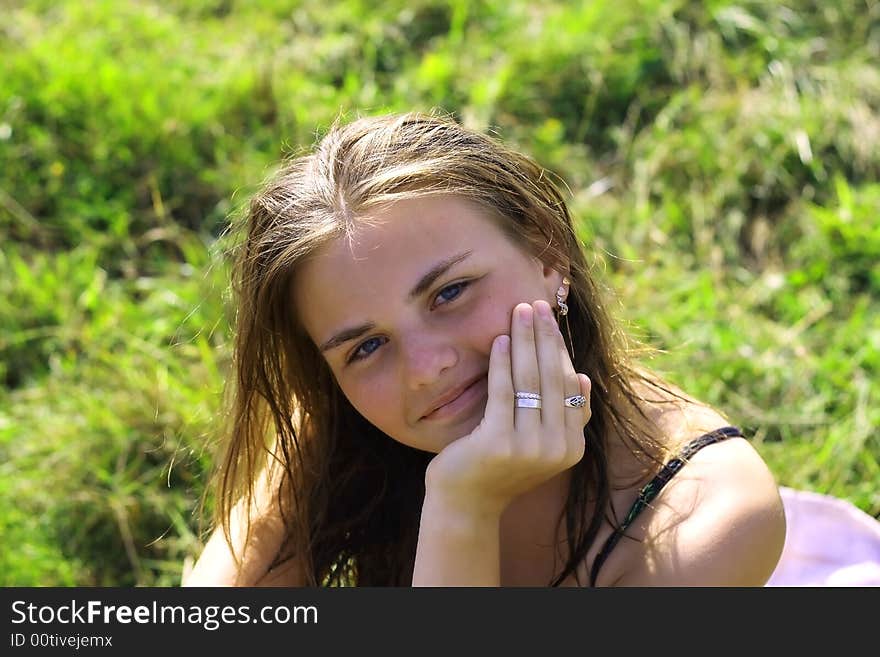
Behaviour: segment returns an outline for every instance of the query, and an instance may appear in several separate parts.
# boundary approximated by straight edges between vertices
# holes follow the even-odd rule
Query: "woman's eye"
[[[385,338],[375,337],[367,340],[359,345],[359,346],[349,359],[348,362],[353,362],[367,357],[379,348],[386,340]]]
[[[452,301],[459,296],[470,283],[469,281],[463,281],[446,286],[439,292],[435,298],[435,305],[441,305]]]
[[[351,363],[368,358],[374,352],[380,347],[387,342],[387,338],[381,337],[375,337],[367,340],[359,345],[346,362]],[[471,281],[463,281],[448,285],[440,290],[436,296],[434,306],[443,305],[453,301],[471,284]]]

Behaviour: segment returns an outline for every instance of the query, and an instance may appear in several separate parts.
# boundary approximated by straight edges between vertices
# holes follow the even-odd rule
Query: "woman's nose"
[[[413,389],[428,385],[434,385],[447,369],[454,367],[457,363],[458,357],[455,347],[448,341],[436,336],[416,336],[405,341],[403,347],[403,361],[404,373],[408,386]]]

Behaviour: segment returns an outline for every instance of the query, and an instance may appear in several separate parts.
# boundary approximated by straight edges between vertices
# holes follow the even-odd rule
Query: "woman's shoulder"
[[[276,457],[270,458],[256,476],[249,493],[242,495],[230,510],[226,524],[218,523],[194,565],[187,568],[182,584],[186,586],[305,586],[307,581],[306,563],[301,559],[289,558],[276,564],[289,530],[279,503],[279,499],[289,482],[277,448]]]
[[[690,395],[678,387],[648,372],[642,372],[643,377],[632,384],[635,395],[640,401],[645,415],[664,454],[667,458],[679,453],[686,444],[699,436],[730,424],[729,420],[718,410]]]
[[[762,585],[771,574],[781,553],[785,534],[785,520],[777,484],[767,465],[749,441],[740,436],[707,443],[691,454],[655,497],[633,521],[625,535],[637,540],[622,540],[599,579],[599,584],[687,586],[691,585],[736,586]],[[668,399],[653,405],[653,416],[666,452],[673,459],[691,442],[731,423],[713,408],[670,388],[677,401]]]

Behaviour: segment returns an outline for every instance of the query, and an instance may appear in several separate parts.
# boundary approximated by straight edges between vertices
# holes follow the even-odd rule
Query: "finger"
[[[542,400],[541,423],[546,435],[562,438],[565,426],[562,361],[558,343],[559,331],[550,306],[546,301],[540,300],[533,303],[535,322],[534,331]]]
[[[564,405],[565,413],[565,427],[570,434],[574,435],[581,430],[589,418],[589,403],[590,381],[587,375],[576,372],[561,334],[559,332],[557,343],[562,364],[561,366],[563,381],[564,397],[568,398],[578,395],[583,395],[587,402],[583,408],[575,408]]]
[[[581,409],[582,413],[582,417],[581,426],[587,425],[591,417],[591,381],[587,374],[579,373],[577,375],[579,382],[580,394],[584,396],[586,400],[586,405]]]
[[[511,357],[512,377],[514,392],[541,393],[535,342],[533,310],[531,304],[521,303],[513,309],[511,325]],[[521,429],[528,434],[535,435],[540,426],[541,410],[534,408],[514,408],[514,426],[518,431]]]
[[[484,416],[486,422],[491,422],[493,426],[513,428],[513,386],[512,382],[510,350],[511,342],[510,336],[502,335],[495,338],[491,350],[488,375],[488,399]]]
[[[585,432],[585,426],[591,417],[590,402],[591,381],[586,374],[577,373],[576,378],[578,385],[578,394],[583,396],[587,403],[581,408],[566,408],[566,434],[568,438],[568,452],[572,465],[583,458],[587,446]]]

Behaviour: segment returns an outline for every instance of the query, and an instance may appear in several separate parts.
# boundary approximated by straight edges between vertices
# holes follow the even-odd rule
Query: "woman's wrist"
[[[486,498],[476,500],[477,496],[464,496],[460,494],[451,494],[440,486],[427,487],[422,509],[423,522],[426,515],[436,518],[437,522],[446,526],[451,530],[459,530],[466,531],[475,526],[485,526],[499,523],[506,504]]]
[[[470,519],[486,522],[498,521],[509,502],[485,491],[473,491],[465,489],[461,482],[446,482],[439,476],[432,472],[429,464],[425,479],[425,486],[426,490],[423,511],[430,506],[431,512],[441,513],[450,517],[459,517],[465,523]]]

